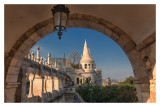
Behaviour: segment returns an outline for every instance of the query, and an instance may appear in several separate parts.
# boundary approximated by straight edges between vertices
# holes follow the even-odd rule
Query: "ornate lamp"
[[[66,5],[57,5],[55,6],[51,9],[53,16],[54,27],[58,32],[59,39],[61,39],[62,33],[62,31],[66,30],[67,20],[68,16],[70,12],[68,8],[66,7],[64,6]]]

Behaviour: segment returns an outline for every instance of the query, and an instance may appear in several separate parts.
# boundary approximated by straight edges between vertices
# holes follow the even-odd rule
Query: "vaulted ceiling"
[[[127,33],[133,40],[136,44],[140,43],[146,38],[154,32],[155,32],[155,20],[155,5],[66,5],[70,10],[70,14],[74,13],[78,13],[90,15],[105,19],[106,20],[117,26]],[[5,5],[5,53],[9,52],[12,47],[17,40],[23,33],[36,24],[42,21],[52,17],[51,9],[54,5]]]

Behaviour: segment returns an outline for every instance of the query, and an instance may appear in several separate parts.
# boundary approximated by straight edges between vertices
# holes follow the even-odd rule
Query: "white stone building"
[[[74,83],[76,86],[86,83],[92,83],[94,85],[98,84],[98,85],[102,86],[102,73],[101,69],[97,69],[96,66],[96,64],[92,57],[89,49],[87,45],[87,42],[85,41],[83,52],[81,59],[79,63],[80,64],[79,69],[74,69],[76,70],[71,69],[67,68],[69,69],[66,69],[66,72],[71,78],[74,82]]]
[[[48,53],[48,60],[44,59],[41,57],[40,56],[40,48],[38,45],[37,50],[37,55],[34,59],[34,61],[41,63],[41,62],[46,65],[61,71],[66,72],[66,73],[71,79],[75,86],[78,86],[82,84],[88,83],[92,83],[94,85],[98,84],[98,85],[102,86],[102,73],[101,69],[97,69],[96,66],[96,64],[92,57],[89,49],[87,45],[87,42],[85,41],[83,52],[81,59],[79,63],[79,69],[75,69],[70,67],[66,67],[66,59],[64,54],[64,58],[52,58],[50,53]],[[32,58],[30,59],[33,59],[34,55],[34,53],[27,55]]]

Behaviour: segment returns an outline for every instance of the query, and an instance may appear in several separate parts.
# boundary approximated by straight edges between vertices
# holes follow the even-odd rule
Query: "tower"
[[[49,53],[48,53],[48,66],[50,63],[51,54]]]
[[[40,60],[40,48],[38,44],[37,51],[37,59],[36,57],[38,63]]]
[[[31,55],[31,60],[34,60],[34,52],[32,52]]]
[[[80,63],[82,67],[83,70],[84,68],[85,72],[90,72],[94,70],[95,68],[95,61],[92,59],[90,51],[87,45],[86,39],[85,42],[83,52],[82,57],[80,61]]]

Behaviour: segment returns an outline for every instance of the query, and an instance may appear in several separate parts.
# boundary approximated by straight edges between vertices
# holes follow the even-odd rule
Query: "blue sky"
[[[83,51],[83,48],[85,40],[86,39],[88,47],[90,48],[91,54],[93,59],[95,60],[97,67],[102,69],[102,78],[104,79],[108,77],[109,77],[112,79],[119,80],[123,80],[127,77],[129,76],[133,76],[133,71],[130,63],[129,60],[124,52],[119,46],[118,44],[117,44],[111,39],[105,35],[101,33],[94,30],[89,29],[85,28],[68,28],[66,32],[63,32],[62,39],[60,40],[58,39],[57,32],[54,32],[48,35],[41,39],[38,43],[34,45],[30,51],[31,52],[33,51],[35,54],[36,56],[36,49],[39,44],[40,46],[40,56],[46,58],[47,58],[48,53],[51,53],[51,56],[59,58],[64,57],[64,52],[66,56],[66,57],[74,50],[76,50],[80,52],[80,57]]]

